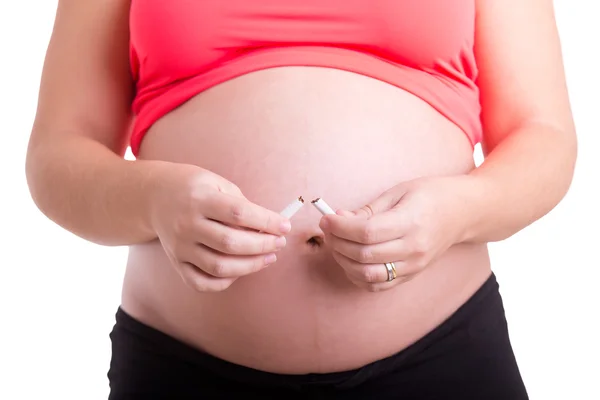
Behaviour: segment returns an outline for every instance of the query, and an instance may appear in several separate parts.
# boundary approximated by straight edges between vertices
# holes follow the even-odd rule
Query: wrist
[[[483,177],[469,174],[461,177],[462,183],[460,186],[460,200],[457,213],[461,222],[458,234],[458,243],[470,243],[479,242],[480,233],[483,229],[483,226],[488,219],[487,217],[494,206],[489,200],[490,196],[494,191],[493,185],[488,180]]]
[[[140,227],[146,232],[156,238],[157,237],[156,226],[156,216],[158,211],[165,206],[164,194],[169,192],[168,186],[173,184],[173,175],[175,164],[169,162],[150,160],[139,160],[134,162],[137,168],[139,168],[142,176],[139,187],[141,201],[139,209],[140,216],[139,221]]]
[[[145,200],[142,209],[142,224],[144,228],[150,230],[156,238],[160,216],[175,203],[180,202],[183,195],[184,203],[188,204],[187,197],[192,195],[193,189],[198,183],[198,178],[203,170],[198,166],[187,164],[152,160],[154,161],[144,161],[145,176],[141,189]]]

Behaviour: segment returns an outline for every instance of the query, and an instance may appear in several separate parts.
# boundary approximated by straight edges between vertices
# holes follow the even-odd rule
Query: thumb
[[[403,185],[399,185],[385,192],[379,197],[353,212],[357,216],[368,218],[380,213],[388,211],[396,206],[407,192],[407,188]]]
[[[354,217],[355,215],[356,214],[352,211],[342,210],[337,210],[336,213],[338,215],[346,217]]]
[[[224,181],[219,183],[219,189],[220,191],[233,196],[247,200],[247,199],[239,187],[231,182],[224,180]]]

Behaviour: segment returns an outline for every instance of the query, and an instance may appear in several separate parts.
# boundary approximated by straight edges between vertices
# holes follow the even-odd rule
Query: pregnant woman
[[[60,0],[41,82],[39,105],[28,150],[27,175],[33,200],[52,221],[83,238],[102,245],[130,247],[121,303],[111,335],[110,399],[314,399],[441,399],[517,400],[529,398],[511,348],[498,284],[490,266],[486,243],[506,239],[547,213],[563,198],[571,182],[576,156],[576,143],[551,0],[278,0]],[[291,218],[280,215],[280,211],[301,195],[307,203]],[[320,197],[337,212],[323,216],[309,202]],[[480,142],[487,157],[480,167],[474,166],[473,149]],[[123,158],[130,145],[136,161]]]

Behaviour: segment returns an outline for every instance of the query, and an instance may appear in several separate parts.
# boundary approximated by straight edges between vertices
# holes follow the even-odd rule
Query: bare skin
[[[123,308],[136,318],[202,350],[243,365],[280,373],[330,372],[354,368],[401,350],[434,328],[457,309],[491,274],[485,242],[507,238],[551,210],[568,191],[576,155],[576,146],[550,0],[478,2],[478,52],[487,161],[474,170],[470,145],[464,133],[418,98],[376,80],[340,71],[317,68],[281,68],[253,73],[208,90],[158,121],[144,140],[138,161],[122,161],[132,91],[127,66],[127,1],[61,1],[45,66],[38,111],[28,153],[27,174],[32,196],[42,211],[62,227],[99,244],[131,246],[123,292]],[[450,229],[451,222],[440,220],[439,229],[457,232],[457,242],[436,256],[419,273],[375,294],[347,278],[347,270],[355,260],[340,260],[341,237],[350,237],[355,226],[333,217],[324,236],[321,216],[308,207],[293,217],[291,234],[278,229],[286,222],[275,213],[300,193],[309,199],[322,195],[335,208],[358,209],[395,186],[418,177],[441,176],[468,176],[469,184],[464,192],[460,229]],[[235,257],[222,249],[218,229],[203,229],[210,217],[257,231],[236,231],[235,239],[244,244]],[[252,216],[229,222],[234,202]],[[236,268],[218,268],[208,257],[218,257]],[[286,247],[277,250],[276,238],[286,235]],[[216,251],[190,247],[197,240]],[[277,254],[277,262],[266,266],[265,256]],[[198,225],[175,226],[173,221],[192,221]],[[199,204],[185,211],[183,205],[190,199]],[[194,182],[205,191],[190,195]],[[358,90],[365,95],[358,98],[348,95]]]
[[[200,165],[236,183],[247,198],[274,211],[282,208],[299,194],[311,199],[322,195],[333,207],[357,208],[395,184],[418,176],[466,173],[473,169],[472,150],[465,134],[420,99],[381,82],[349,73],[326,69],[286,68],[257,72],[207,91],[156,123],[146,137],[140,152],[141,159],[155,159]],[[132,247],[124,285],[123,308],[135,317],[190,344],[229,361],[264,370],[293,373],[336,371],[353,368],[395,353],[435,327],[469,297],[490,274],[485,245],[475,244],[456,246],[419,278],[386,293],[371,293],[352,284],[334,260],[328,247],[315,245],[324,239],[319,226],[320,214],[307,205],[292,219],[293,231],[287,235],[287,246],[277,253],[277,262],[260,272],[239,279],[221,293],[198,293],[185,285],[169,263],[159,242]],[[358,91],[366,96],[352,97]]]

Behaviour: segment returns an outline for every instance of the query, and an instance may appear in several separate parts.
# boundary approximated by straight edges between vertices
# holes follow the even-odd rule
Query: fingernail
[[[265,257],[265,264],[268,265],[274,263],[277,259],[276,255],[274,254],[270,254],[266,256]]]
[[[275,244],[276,248],[282,248],[286,245],[286,241],[287,242],[285,237],[281,236],[282,237],[278,237],[275,241]]]
[[[288,221],[284,221],[280,226],[280,232],[285,234],[291,231],[291,223]]]
[[[327,218],[323,218],[321,221],[320,226],[323,230],[327,230],[329,226],[329,222]]]

